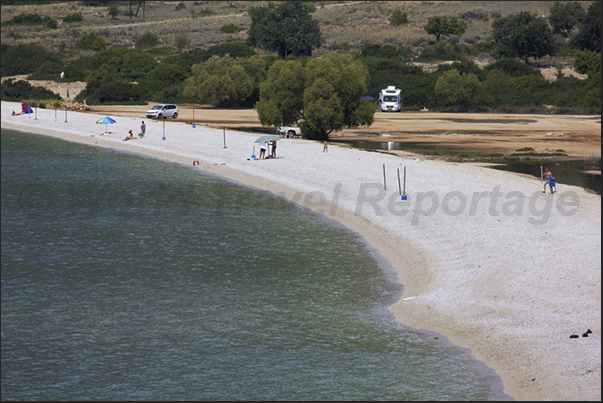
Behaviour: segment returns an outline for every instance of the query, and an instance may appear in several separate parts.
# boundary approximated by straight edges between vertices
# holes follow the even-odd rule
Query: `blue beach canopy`
[[[106,132],[107,134],[107,125],[110,124],[116,123],[116,121],[108,116],[98,120],[96,123],[99,124],[105,124],[106,126],[105,134]]]

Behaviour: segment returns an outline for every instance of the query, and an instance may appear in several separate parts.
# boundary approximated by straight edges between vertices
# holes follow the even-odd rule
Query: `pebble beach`
[[[166,120],[160,121],[137,117],[115,117],[116,123],[107,126],[95,123],[105,115],[38,109],[27,115],[12,115],[22,109],[19,103],[2,102],[1,115],[2,128],[50,136],[95,147],[104,147],[187,165],[250,186],[271,192],[339,222],[360,234],[391,265],[404,289],[401,298],[389,308],[398,322],[410,327],[435,332],[457,345],[470,349],[474,357],[495,370],[503,379],[505,392],[517,400],[601,400],[601,196],[557,179],[557,193],[544,192],[540,179],[467,164],[425,160],[418,156],[397,156],[330,144],[326,153],[321,142],[298,139],[279,140],[276,158],[259,160],[258,134],[241,132]],[[137,134],[142,121],[146,124],[146,136],[123,142],[130,129]]]

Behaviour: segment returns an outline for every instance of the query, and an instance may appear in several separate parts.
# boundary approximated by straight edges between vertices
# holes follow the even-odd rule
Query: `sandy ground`
[[[272,192],[340,222],[363,236],[392,266],[405,290],[400,300],[389,307],[398,321],[411,327],[439,332],[453,343],[470,349],[475,357],[494,369],[502,377],[506,393],[519,400],[601,400],[601,196],[558,182],[558,194],[543,194],[540,180],[482,167],[358,150],[332,144],[326,153],[320,143],[298,139],[279,140],[277,159],[255,160],[251,157],[258,134],[215,128],[199,123],[195,127],[180,120],[150,121],[142,116],[128,117],[112,112],[117,121],[105,135],[103,126],[94,123],[105,114],[68,112],[68,118],[51,110],[37,110],[37,119],[30,115],[10,116],[19,105],[2,102],[2,127],[54,136],[70,141],[142,154],[195,167],[242,183]],[[129,129],[137,130],[143,118],[147,123],[147,135],[142,139],[122,141]],[[561,117],[568,120],[566,129],[597,126],[589,118]],[[407,168],[406,201],[401,201],[396,172]],[[420,126],[419,115],[413,122],[405,113],[378,117]],[[208,109],[194,120],[223,121],[218,111]],[[237,112],[238,125],[249,126],[253,120],[250,111]],[[552,116],[533,125],[547,132],[556,127]]]
[[[545,154],[560,150],[565,151],[569,157],[582,158],[601,158],[601,116],[564,115],[486,114],[461,114],[426,112],[414,112],[392,113],[376,112],[375,121],[369,128],[346,129],[332,133],[331,138],[335,140],[376,141],[398,141],[436,145],[444,145],[460,149],[510,155],[522,148],[531,147],[537,152]],[[190,105],[180,105],[178,121],[209,125],[219,128],[246,129],[251,131],[270,130],[260,124],[257,114],[254,110],[246,109],[239,110],[206,108]],[[145,118],[145,113],[151,106],[92,106],[90,112],[112,116],[124,116]],[[391,151],[395,154],[408,155],[405,151]],[[386,139],[378,134],[390,134]]]

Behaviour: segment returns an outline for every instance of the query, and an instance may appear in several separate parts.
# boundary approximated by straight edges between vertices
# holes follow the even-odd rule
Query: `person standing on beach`
[[[271,156],[272,158],[276,158],[276,155],[277,141],[272,141],[271,144],[272,147],[271,152]]]
[[[142,127],[140,127],[143,138],[144,137],[146,130],[146,126],[143,120],[141,126]]]
[[[260,154],[259,159],[263,159],[265,158],[266,148],[266,143],[264,142],[263,141],[260,145]]]
[[[326,140],[324,141],[323,152],[328,152],[328,145]]]
[[[547,184],[549,184],[549,180],[552,175],[548,168],[545,168],[544,175],[544,184],[543,193],[546,193]]]

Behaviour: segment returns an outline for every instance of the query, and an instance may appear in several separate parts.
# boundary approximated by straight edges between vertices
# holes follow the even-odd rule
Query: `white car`
[[[146,118],[153,118],[162,119],[168,117],[177,118],[179,110],[177,105],[173,104],[158,104],[151,109],[146,112]]]

